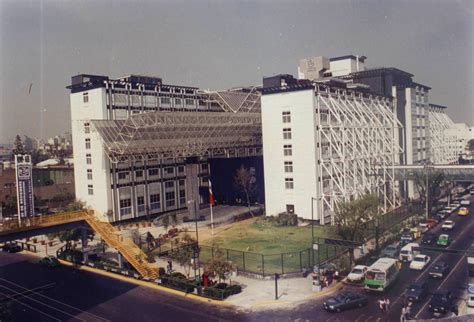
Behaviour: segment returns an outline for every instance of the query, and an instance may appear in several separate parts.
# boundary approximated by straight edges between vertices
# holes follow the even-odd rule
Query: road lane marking
[[[73,309],[81,313],[84,313],[97,319],[104,321],[111,321],[107,319],[96,315],[92,313],[85,311],[61,301],[55,299],[38,292],[30,290],[21,285],[6,279],[0,277],[0,281],[4,281],[10,284],[31,292],[32,294],[40,296],[47,299],[65,306],[66,307]]]
[[[367,315],[364,313],[360,315],[356,318],[355,322],[361,322],[359,321],[363,318],[361,317],[365,317]]]
[[[456,269],[463,260],[465,256],[466,255],[462,255],[454,267],[442,282],[435,291],[436,293],[442,286],[456,270]],[[415,316],[415,318],[419,318],[418,317],[428,304],[429,302],[429,300],[425,302],[425,303]],[[462,235],[466,232],[471,232],[470,228],[472,228],[469,226],[472,226],[472,221],[467,229],[465,230]]]
[[[44,315],[47,316],[53,320],[61,322],[63,320],[59,319],[58,319],[41,310],[27,304],[17,299],[12,298],[11,300],[16,302],[20,304],[33,310],[34,311],[39,312],[39,313]],[[1,294],[5,296],[9,296],[8,295],[4,293],[0,293]]]

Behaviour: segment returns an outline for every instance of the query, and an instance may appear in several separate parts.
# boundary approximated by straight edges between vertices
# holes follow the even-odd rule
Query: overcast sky
[[[473,88],[473,41],[474,1],[392,1],[189,1],[42,1],[0,0],[0,143],[10,142],[16,133],[45,138],[70,130],[69,93],[66,88],[72,75],[86,73],[116,77],[129,74],[142,74],[162,77],[165,83],[196,86],[201,88],[222,89],[236,86],[261,84],[262,77],[282,73],[296,74],[299,58],[323,55],[329,57],[351,54],[368,56],[368,67],[381,66],[396,67],[414,74],[417,82],[431,86],[430,102],[449,106],[448,113],[455,122],[474,123]]]

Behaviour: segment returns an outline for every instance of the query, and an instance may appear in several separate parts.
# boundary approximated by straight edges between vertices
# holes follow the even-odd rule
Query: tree
[[[428,178],[428,208],[430,212],[434,203],[435,199],[440,195],[442,186],[443,186],[446,180],[444,173],[437,171],[435,172],[429,172],[426,179],[426,174],[424,173],[415,172],[414,177],[414,184],[416,189],[419,196],[419,200],[421,204],[426,204],[426,182]]]
[[[73,201],[64,206],[59,207],[59,211],[64,212],[76,211],[83,210],[85,206],[85,203],[77,199]]]
[[[235,265],[231,262],[225,259],[223,251],[221,249],[217,248],[211,261],[206,264],[204,269],[206,274],[211,277],[218,277],[219,281],[225,281],[230,274],[236,270]]]
[[[14,148],[12,151],[12,158],[14,159],[15,154],[16,155],[20,155],[25,154],[25,150],[20,135],[16,135],[16,137],[14,143]]]
[[[155,238],[154,237],[151,233],[152,232],[147,232],[146,240],[147,244],[148,250],[151,250],[152,249]]]
[[[58,238],[62,242],[66,242],[66,249],[71,249],[72,247],[72,243],[73,241],[77,241],[82,238],[83,230],[84,229],[86,230],[86,238],[92,241],[94,237],[95,233],[92,229],[85,228],[74,228],[76,229],[65,230],[58,233],[49,234],[48,237],[49,239]]]
[[[166,232],[170,224],[170,220],[168,215],[164,216],[162,220],[162,224],[165,230],[165,232]]]
[[[244,193],[246,199],[247,205],[250,209],[250,196],[256,191],[255,178],[249,169],[244,167],[242,164],[239,169],[237,169],[233,179],[234,181],[234,186],[240,191]]]
[[[178,247],[172,252],[170,257],[174,260],[178,262],[184,269],[186,276],[189,278],[192,263],[191,262],[191,261],[193,254],[192,246],[188,245],[184,245],[186,246]]]
[[[24,137],[24,141],[23,146],[24,144],[24,150],[28,153],[30,153],[33,149],[33,140],[29,137],[25,135]]]
[[[364,232],[366,224],[368,221],[376,219],[378,211],[379,200],[377,196],[372,194],[368,194],[358,199],[345,202],[339,204],[335,212],[336,233],[343,239],[350,241],[363,241],[364,237]],[[349,252],[351,263],[354,259],[354,248]]]
[[[472,152],[474,152],[474,139],[472,139],[468,141],[468,149]]]

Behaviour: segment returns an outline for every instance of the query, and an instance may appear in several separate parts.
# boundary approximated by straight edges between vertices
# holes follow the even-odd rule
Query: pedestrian
[[[403,306],[402,309],[400,318],[400,322],[405,322],[406,320],[407,311],[407,307],[405,306]]]
[[[335,281],[338,282],[339,280],[339,272],[337,269],[334,274]]]
[[[405,317],[407,320],[410,319],[412,307],[412,302],[409,302],[406,310],[406,313]]]
[[[388,297],[386,297],[384,301],[385,301],[385,309],[387,312],[390,308],[390,301]]]
[[[379,309],[383,312],[385,312],[385,303],[384,299],[381,299],[378,301],[379,305]]]

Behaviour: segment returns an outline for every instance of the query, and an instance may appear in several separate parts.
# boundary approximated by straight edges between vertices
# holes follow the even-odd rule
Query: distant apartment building
[[[165,212],[186,208],[188,199],[195,199],[199,205],[204,201],[201,193],[192,191],[186,182],[186,163],[184,159],[171,159],[165,161],[151,157],[115,163],[109,160],[100,137],[92,126],[91,120],[123,120],[135,114],[157,111],[174,111],[203,112],[222,111],[219,106],[201,100],[196,87],[163,84],[161,78],[132,75],[115,79],[104,76],[88,75],[72,76],[72,84],[67,88],[71,90],[70,98],[74,160],[74,169],[76,197],[97,211],[105,220],[118,221],[149,215],[155,215]],[[198,167],[192,170],[200,189],[208,186],[208,162],[204,160],[199,162]]]
[[[316,220],[323,224],[334,223],[334,210],[339,202],[356,198],[368,192],[377,193],[383,201],[383,207],[388,209],[397,205],[399,201],[394,192],[396,183],[393,179],[393,175],[385,165],[398,162],[401,152],[396,133],[401,125],[397,122],[395,107],[390,97],[367,93],[365,86],[360,90],[347,88],[346,84],[340,80],[326,81],[297,80],[290,75],[279,75],[263,79],[263,85],[261,102],[266,213],[271,216],[283,212],[294,213],[303,218]]]
[[[435,164],[453,164],[457,163],[460,155],[459,140],[456,130],[455,124],[453,122],[446,113],[447,106],[433,104],[429,104],[429,123],[431,155],[430,161]]]

